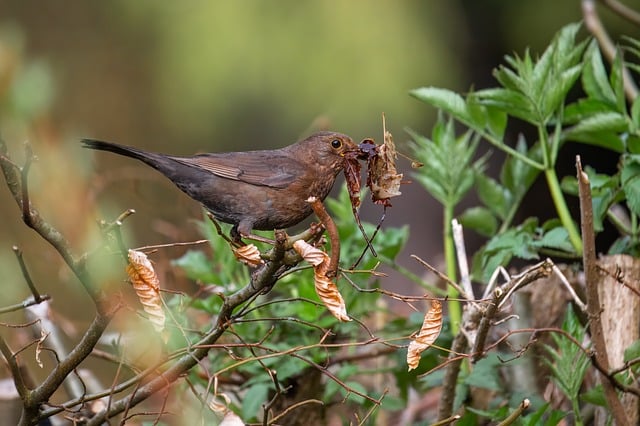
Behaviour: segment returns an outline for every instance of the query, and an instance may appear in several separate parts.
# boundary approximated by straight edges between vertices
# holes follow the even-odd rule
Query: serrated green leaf
[[[496,216],[502,219],[505,217],[509,206],[511,202],[511,195],[508,190],[501,185],[495,180],[481,172],[476,178],[476,190],[480,199],[487,208]]]
[[[502,65],[501,65],[496,69],[494,70],[493,75],[504,88],[508,89],[513,91],[522,93],[526,91],[526,86],[522,78],[515,72],[511,69]],[[509,61],[510,57],[507,57],[507,61]]]
[[[619,153],[623,153],[625,150],[625,144],[622,138],[617,133],[604,131],[605,132],[582,132],[571,134],[567,139],[577,142],[600,147]]]
[[[582,84],[583,88],[589,97],[609,104],[615,107],[617,104],[616,96],[609,82],[600,51],[598,47],[597,43],[594,39],[590,44],[585,55],[585,64],[582,76]]]
[[[617,110],[624,115],[627,112],[626,105],[626,99],[624,91],[623,68],[622,51],[618,49],[612,65],[609,81],[615,95]]]
[[[497,220],[493,214],[487,208],[481,207],[473,207],[466,210],[457,218],[464,228],[472,229],[484,236],[493,236],[497,230],[498,224]]]
[[[526,193],[533,183],[541,171],[525,163],[519,159],[513,156],[509,156],[504,163],[500,175],[500,179],[503,184],[510,192],[513,195],[514,201],[518,203],[522,196]],[[528,150],[524,136],[520,135],[517,140],[515,150],[536,161],[541,160],[540,148],[539,144]]]
[[[542,123],[546,123],[551,118],[558,108],[562,105],[567,94],[580,75],[582,66],[577,65],[570,68],[555,77],[553,83],[549,84],[547,90],[543,89],[542,93],[544,93],[543,100],[540,112],[543,120]]]
[[[621,173],[620,175],[622,188],[626,197],[627,203],[632,212],[637,215],[640,215],[640,155],[628,155],[623,158]]]
[[[622,132],[628,130],[628,123],[625,115],[615,112],[603,112],[594,114],[582,120],[577,124],[569,129],[567,133],[568,138],[577,133],[602,132]]]
[[[410,95],[424,102],[432,105],[450,114],[455,118],[462,121],[467,122],[471,121],[471,118],[468,112],[465,100],[457,93],[447,89],[432,87],[425,87],[416,89],[410,91]]]
[[[425,138],[408,129],[414,141],[412,147],[416,158],[425,165],[413,174],[418,182],[422,184],[432,196],[444,205],[449,206],[455,206],[472,187],[474,180],[474,173],[481,168],[483,163],[481,159],[474,162],[473,158],[478,145],[478,138],[467,132],[456,138],[453,121],[449,120],[445,123],[441,117],[432,130],[432,139]]]
[[[575,124],[592,116],[601,113],[618,112],[610,104],[593,98],[583,98],[566,106],[564,110],[563,120],[565,124]]]
[[[542,247],[560,250],[569,253],[575,252],[569,238],[567,230],[563,227],[557,227],[545,233],[539,243]]]
[[[524,95],[518,92],[509,89],[499,88],[494,88],[490,89],[485,89],[474,93],[482,103],[487,106],[492,107],[498,110],[531,123],[536,124],[536,119],[532,116],[534,112],[534,106],[530,100]]]

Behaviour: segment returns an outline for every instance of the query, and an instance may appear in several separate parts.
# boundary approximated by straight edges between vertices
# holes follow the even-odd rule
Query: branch
[[[169,386],[206,356],[211,348],[207,346],[216,342],[232,323],[232,314],[234,309],[256,296],[269,290],[289,267],[284,262],[287,237],[284,231],[276,231],[276,243],[271,253],[270,260],[252,274],[250,283],[235,293],[227,297],[222,306],[213,328],[197,343],[162,373],[147,382],[130,395],[112,403],[109,409],[102,410],[87,422],[87,426],[101,425],[108,419],[136,405],[155,393]]]
[[[576,164],[580,203],[582,239],[584,244],[583,263],[587,293],[587,310],[589,317],[589,328],[595,351],[596,362],[606,371],[610,369],[601,317],[601,306],[598,291],[599,275],[596,263],[595,246],[595,237],[593,223],[592,199],[588,175],[582,169],[580,156],[576,156]],[[629,424],[622,404],[616,393],[615,389],[605,374],[602,381],[605,398],[617,425],[622,426]]]
[[[30,165],[33,158],[33,154],[30,148],[26,148],[27,154],[25,166],[21,169],[14,164],[8,156],[6,144],[0,138],[0,168],[4,175],[8,187],[22,214],[24,223],[34,230],[56,250],[84,287],[93,300],[99,312],[103,315],[110,310],[105,296],[92,281],[83,261],[78,261],[71,250],[69,241],[54,227],[43,219],[38,211],[32,205],[29,199],[28,184],[27,178]]]

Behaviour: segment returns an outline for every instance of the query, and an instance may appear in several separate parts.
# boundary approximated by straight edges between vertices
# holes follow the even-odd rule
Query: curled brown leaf
[[[383,130],[384,144],[373,148],[368,145],[360,144],[361,150],[368,149],[367,178],[367,185],[370,189],[374,203],[386,206],[391,206],[389,199],[401,195],[399,190],[403,175],[398,173],[396,169],[395,162],[397,158],[397,154],[392,134],[386,128],[386,123],[383,114]]]
[[[254,244],[249,244],[233,249],[234,256],[241,262],[247,265],[254,267],[262,265],[264,262],[258,249]]]
[[[443,320],[442,313],[442,305],[440,301],[436,300],[432,300],[430,309],[425,316],[422,327],[416,336],[410,343],[408,348],[407,357],[408,370],[410,371],[418,367],[421,353],[433,344],[441,332]]]
[[[334,317],[341,321],[351,321],[346,310],[346,305],[336,285],[327,275],[330,259],[326,253],[302,240],[297,240],[293,245],[294,250],[308,262],[314,266],[314,283],[316,292],[321,300]]]
[[[163,310],[159,292],[160,292],[159,280],[151,263],[146,254],[140,251],[132,250],[128,250],[128,257],[129,263],[126,268],[127,273],[135,291],[142,305],[144,310],[148,314],[149,319],[156,330],[160,332],[164,329],[165,319],[165,314]]]

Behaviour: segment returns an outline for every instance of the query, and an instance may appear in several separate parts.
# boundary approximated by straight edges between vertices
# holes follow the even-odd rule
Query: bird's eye
[[[342,147],[342,141],[338,139],[334,139],[333,141],[332,139],[331,145],[334,149],[338,149]]]

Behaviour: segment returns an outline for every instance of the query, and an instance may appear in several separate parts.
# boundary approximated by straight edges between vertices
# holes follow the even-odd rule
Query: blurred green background
[[[19,165],[23,156],[22,141],[29,140],[38,158],[30,174],[33,204],[70,239],[79,254],[100,245],[96,219],[111,220],[128,207],[139,212],[126,222],[126,242],[134,246],[198,238],[193,220],[201,217],[200,207],[151,170],[135,161],[80,149],[78,141],[83,137],[100,138],[173,154],[282,147],[320,128],[345,132],[357,140],[367,137],[382,140],[381,113],[385,111],[388,125],[401,149],[406,125],[428,135],[435,113],[407,95],[410,88],[433,85],[461,91],[492,84],[491,69],[501,63],[504,53],[541,50],[562,25],[581,19],[578,1],[527,0],[515,1],[340,1],[304,2],[212,1],[162,2],[152,1],[68,2],[0,0],[0,132]],[[10,246],[22,247],[37,284],[46,292],[59,293],[61,283],[68,285],[69,297],[55,302],[61,311],[84,301],[85,297],[56,254],[20,222],[19,212],[4,185],[0,185],[0,280],[3,284],[0,305],[17,302],[28,295]],[[408,259],[412,252],[437,264],[441,242],[441,215],[438,207],[417,184],[403,186],[404,196],[394,201],[385,223],[390,225],[411,224],[412,233],[407,253],[399,257],[399,262],[418,272],[423,270]],[[174,273],[161,260],[180,256],[180,249],[161,252],[155,260],[166,275]],[[381,210],[365,206],[364,218],[376,222]],[[114,278],[122,280],[121,263],[115,262]],[[408,162],[399,162],[400,171],[410,173]],[[82,316],[80,309],[70,314]]]

